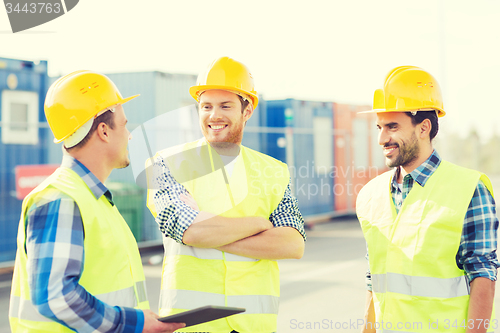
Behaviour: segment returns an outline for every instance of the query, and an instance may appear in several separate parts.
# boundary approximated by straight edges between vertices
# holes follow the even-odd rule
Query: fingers
[[[185,323],[166,323],[156,320],[160,317],[157,314],[150,310],[143,310],[145,318],[144,328],[143,329],[143,333],[171,333],[181,328],[185,327]]]
[[[192,208],[192,202],[188,196],[184,194],[182,194],[179,196],[181,200]]]
[[[192,196],[191,195],[182,193],[179,197],[182,201],[192,208],[192,209],[199,210],[198,206],[196,202]]]
[[[186,325],[183,323],[165,323],[166,327],[165,328],[167,333],[172,332],[178,329],[184,328]]]
[[[189,199],[187,195],[183,193],[181,194],[180,194],[179,198],[186,203],[190,200]]]

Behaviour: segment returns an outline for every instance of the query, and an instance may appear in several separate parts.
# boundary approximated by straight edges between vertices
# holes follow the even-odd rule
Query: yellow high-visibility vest
[[[394,172],[390,171],[378,176],[367,184],[358,195],[356,206],[357,213],[367,242],[377,324],[382,332],[465,332],[469,299],[469,284],[464,271],[457,267],[456,255],[460,245],[463,224],[467,209],[480,178],[492,194],[491,181],[483,174],[442,161],[423,188],[416,181],[397,214],[391,195],[391,183]]]
[[[50,188],[54,188],[66,194],[74,199],[80,210],[85,233],[84,244],[85,258],[83,271],[79,282],[88,292],[102,301],[112,306],[136,307],[142,309],[149,309],[142,263],[136,241],[127,224],[118,211],[116,207],[111,205],[104,195],[97,199],[81,178],[71,169],[64,167],[60,167],[24,199],[18,232],[17,249],[10,304],[9,317],[12,333],[25,332],[74,332],[64,326],[39,314],[31,301],[27,270],[27,254],[25,250],[25,220],[28,208],[34,202],[35,198]]]
[[[273,260],[258,260],[235,255],[214,249],[205,249],[192,247],[180,244],[170,238],[164,237],[165,256],[164,260],[160,301],[160,315],[172,314],[206,305],[233,306],[247,308],[245,313],[179,330],[189,332],[219,332],[227,333],[233,330],[240,332],[265,333],[276,332],[279,297],[279,270],[277,262]],[[226,173],[219,155],[204,139],[158,153],[165,159],[174,178],[186,188],[196,201],[200,210],[226,217],[258,216],[268,218],[277,207],[283,197],[289,181],[289,171],[285,164],[263,154],[242,146],[241,151],[231,176]],[[148,206],[156,218],[156,212],[150,192],[148,198]]]

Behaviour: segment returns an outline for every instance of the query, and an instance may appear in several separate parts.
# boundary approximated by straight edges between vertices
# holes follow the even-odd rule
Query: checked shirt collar
[[[103,195],[104,195],[111,204],[114,205],[111,192],[107,188],[88,168],[76,159],[69,155],[65,154],[63,158],[61,166],[69,168],[80,176],[85,183],[89,188],[97,200]]]
[[[437,153],[435,149],[426,161],[425,161],[418,167],[404,177],[401,189],[398,185],[397,180],[401,167],[396,168],[394,175],[392,180],[391,187],[392,198],[397,212],[399,212],[403,202],[412,188],[414,183],[417,182],[420,186],[424,187],[427,181],[437,168],[441,162],[441,159],[438,153]]]

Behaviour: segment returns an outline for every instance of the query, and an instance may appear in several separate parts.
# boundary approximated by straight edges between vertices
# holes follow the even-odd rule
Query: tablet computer
[[[185,323],[186,327],[196,325],[202,323],[211,321],[244,312],[247,309],[243,308],[218,306],[217,306],[209,305],[190,310],[180,313],[163,317],[158,318],[158,320],[164,322],[168,322]]]

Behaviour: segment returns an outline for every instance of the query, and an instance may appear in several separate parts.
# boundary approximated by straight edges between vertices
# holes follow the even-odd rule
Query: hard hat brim
[[[140,96],[140,94],[136,94],[138,95],[134,95],[123,99],[117,104],[123,104],[133,99],[135,99],[135,98]]]
[[[198,85],[190,87],[189,92],[192,97],[198,102],[199,102],[199,93],[203,91],[210,90],[223,90],[231,92],[238,92],[249,97],[251,100],[254,109],[257,107],[258,103],[258,96],[256,95],[235,87],[231,87],[220,85]]]
[[[424,111],[432,111],[434,110],[438,112],[438,117],[442,117],[447,114],[446,113],[446,112],[440,109],[435,109],[437,108],[430,109],[427,108],[423,109],[403,110],[393,110],[379,109],[375,109],[364,111],[356,112],[359,114],[379,113],[397,112],[401,112]]]

